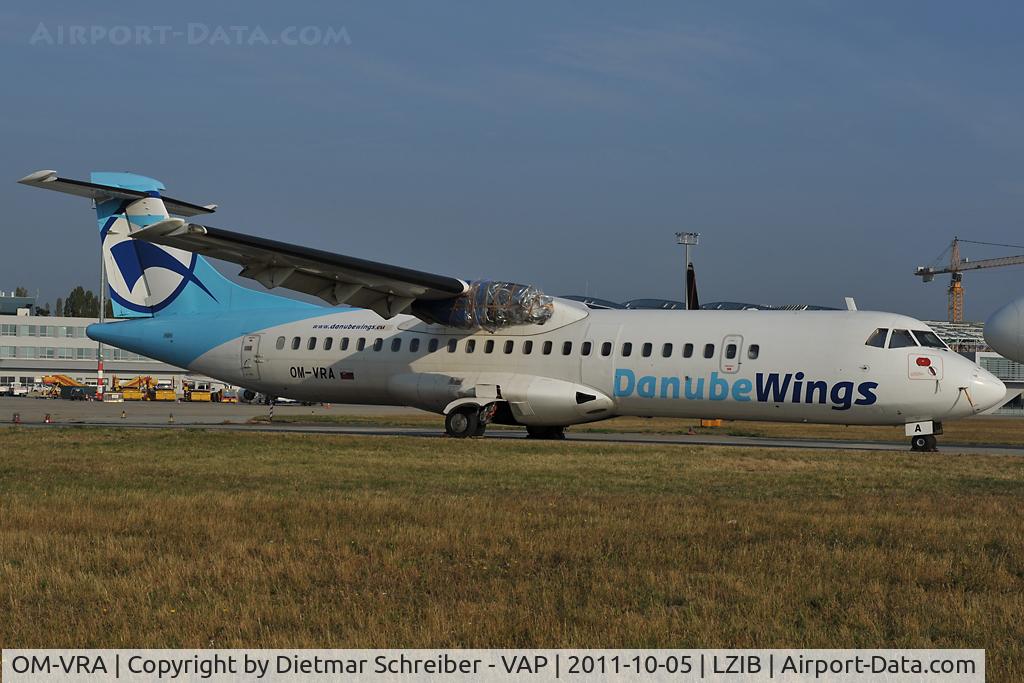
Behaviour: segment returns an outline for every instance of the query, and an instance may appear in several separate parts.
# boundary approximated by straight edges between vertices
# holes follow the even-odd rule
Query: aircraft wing
[[[304,247],[170,218],[133,232],[132,238],[192,252],[238,264],[243,267],[240,275],[256,280],[268,288],[282,287],[317,296],[333,305],[345,304],[373,310],[383,317],[388,318],[408,310],[414,301],[451,299],[466,292],[469,284],[463,280]]]

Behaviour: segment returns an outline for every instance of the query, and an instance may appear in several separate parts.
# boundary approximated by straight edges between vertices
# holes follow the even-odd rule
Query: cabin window
[[[484,349],[485,353],[489,354],[493,352],[494,348],[494,339],[489,339],[485,341]]]
[[[430,338],[428,345],[428,352],[433,352],[437,351],[439,344],[439,340],[436,338]]]
[[[324,339],[323,348],[324,351],[328,351],[332,349],[333,343],[333,337],[328,337]]]
[[[714,344],[709,343],[704,345],[704,358],[709,359],[714,357],[714,351],[715,347]]]
[[[759,355],[759,344],[752,344],[748,346],[748,352],[747,354],[749,359],[757,359]]]
[[[357,341],[356,347],[359,352],[364,351],[366,344],[366,339],[361,337]]]
[[[476,341],[473,339],[468,339],[466,343],[465,348],[466,353],[474,353]]]
[[[725,355],[726,359],[731,360],[735,359],[737,355],[737,344],[731,343],[726,345],[725,351]]]
[[[650,357],[652,353],[653,345],[648,342],[642,345],[642,357]]]
[[[310,337],[307,344],[307,349],[311,351],[316,349],[317,337]]]
[[[890,338],[888,348],[897,348],[912,347],[917,345],[914,339],[907,330],[898,329],[894,329]]]
[[[573,345],[571,341],[564,341],[562,348],[562,355],[570,355],[572,351],[572,347]]]
[[[581,347],[581,354],[584,356],[590,356],[592,348],[592,343],[589,341],[584,341]]]
[[[504,354],[511,354],[514,349],[514,341],[510,339],[505,341],[504,348]]]
[[[294,350],[298,350],[301,344],[301,338],[296,336],[292,340],[291,348]]]
[[[693,356],[694,349],[694,345],[691,343],[686,343],[683,347],[683,358],[689,358]]]
[[[349,338],[345,337],[343,337],[340,341],[340,350],[344,351],[348,349],[349,345]]]
[[[528,355],[532,353],[533,344],[533,340],[527,340],[523,342],[522,348],[522,352],[524,355]]]
[[[376,338],[373,345],[373,349],[376,353],[383,349],[383,338]]]
[[[601,355],[606,357],[610,355],[612,351],[613,346],[611,342],[602,342],[601,349]]]
[[[542,353],[545,355],[550,355],[552,351],[553,345],[551,341],[544,341],[542,348]]]
[[[418,352],[420,344],[420,340],[418,337],[410,340],[409,349],[410,352],[414,353]]]
[[[945,343],[933,332],[929,330],[914,330],[913,334],[921,346],[936,348],[946,348]]]
[[[670,343],[664,343],[662,347],[662,357],[668,358],[672,356],[673,349],[673,345]]]
[[[884,348],[887,335],[888,335],[888,328],[877,328],[869,336],[864,345],[880,348]]]
[[[283,350],[287,339],[283,336],[279,336],[276,341],[276,350]]]
[[[621,355],[624,357],[629,357],[632,352],[632,343],[628,342],[623,342],[621,349]]]
[[[447,349],[449,353],[455,353],[457,346],[457,340],[454,338],[448,340],[447,345]]]
[[[396,352],[400,351],[402,341],[400,337],[396,337],[392,339],[391,346],[391,351]]]

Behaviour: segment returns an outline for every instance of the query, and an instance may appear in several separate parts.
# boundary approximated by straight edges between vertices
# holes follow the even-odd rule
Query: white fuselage
[[[887,313],[847,311],[780,312],[772,311],[646,311],[594,310],[558,298],[554,317],[547,324],[474,332],[431,325],[408,315],[385,320],[368,310],[350,309],[258,330],[215,347],[189,364],[191,369],[271,395],[320,402],[404,405],[441,413],[461,402],[483,404],[491,400],[506,401],[516,422],[529,425],[568,425],[623,415],[721,418],[853,424],[898,424],[969,416],[996,405],[1006,392],[1000,380],[947,348],[916,346],[883,349],[866,343],[876,329],[923,331],[929,328],[913,318]]]

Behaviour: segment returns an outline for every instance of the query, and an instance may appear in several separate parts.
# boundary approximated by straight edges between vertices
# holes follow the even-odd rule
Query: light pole
[[[683,273],[684,295],[683,299],[686,310],[690,310],[690,305],[688,279],[688,271],[690,264],[690,246],[698,246],[700,233],[695,232],[675,232],[677,244],[683,245],[684,251],[684,264]]]

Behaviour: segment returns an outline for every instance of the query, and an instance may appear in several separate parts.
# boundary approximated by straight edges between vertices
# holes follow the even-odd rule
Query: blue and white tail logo
[[[217,299],[195,273],[199,260],[194,253],[131,239],[130,233],[169,217],[158,191],[164,188],[158,181],[133,174],[93,174],[93,181],[116,185],[147,192],[149,197],[132,201],[113,199],[96,205],[102,244],[103,256],[111,297],[117,317],[136,317],[140,315],[151,315],[170,305],[191,282],[213,301]]]

